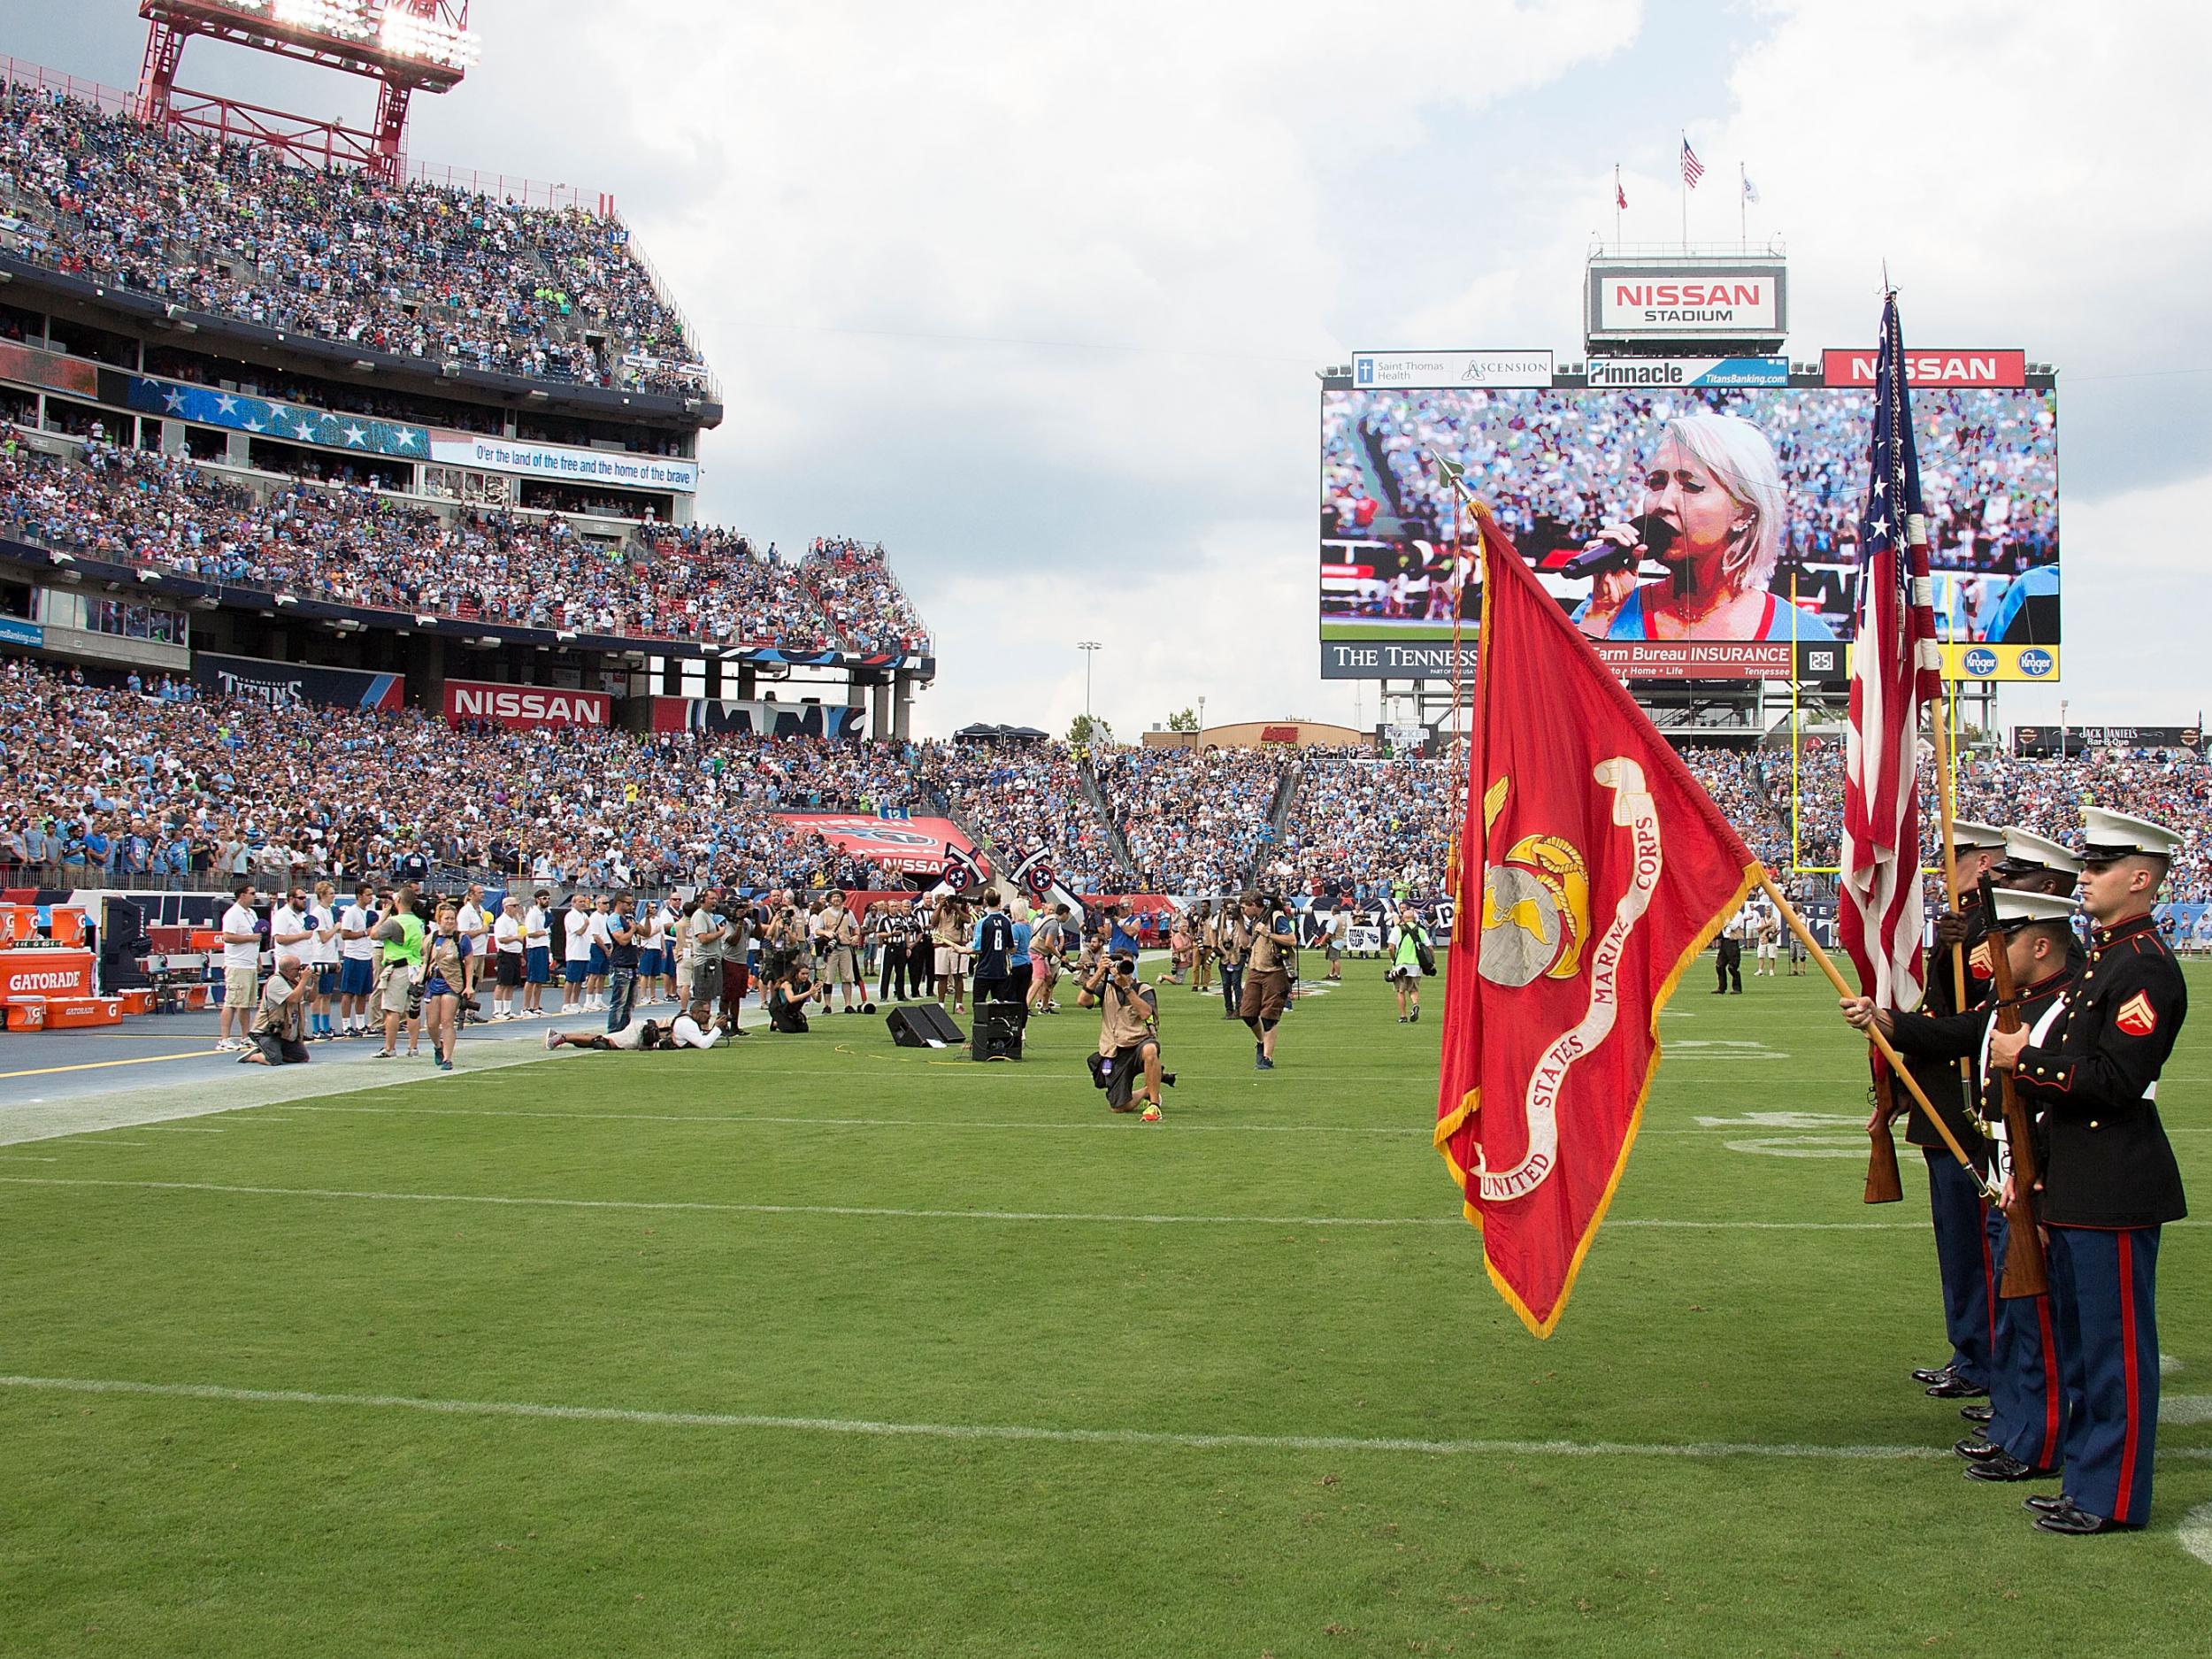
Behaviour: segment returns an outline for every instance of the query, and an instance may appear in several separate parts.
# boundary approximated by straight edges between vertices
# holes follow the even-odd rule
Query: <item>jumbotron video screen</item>
[[[1333,389],[1323,393],[1320,606],[1325,673],[1343,641],[1389,644],[1449,640],[1456,607],[1468,640],[1479,616],[1475,537],[1455,556],[1452,493],[1437,456],[1456,465],[1583,633],[1602,641],[1847,641],[1852,634],[1859,519],[1868,489],[1872,390],[1798,385],[1732,388]],[[1929,528],[1939,629],[1967,651],[1969,674],[2003,658],[2037,677],[2059,644],[2059,547],[2056,393],[2052,386],[1915,388],[1911,404]]]

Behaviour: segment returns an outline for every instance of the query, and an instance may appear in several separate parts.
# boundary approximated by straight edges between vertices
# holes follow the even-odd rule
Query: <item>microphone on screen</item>
[[[1609,541],[1579,554],[1561,567],[1561,575],[1578,580],[1621,569],[1633,570],[1644,556],[1662,559],[1678,534],[1671,522],[1647,513],[1639,523],[1644,549],[1641,554],[1633,547],[1624,547]]]

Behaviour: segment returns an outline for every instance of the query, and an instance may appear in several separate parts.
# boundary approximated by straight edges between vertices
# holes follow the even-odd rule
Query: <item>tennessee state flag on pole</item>
[[[1535,1335],[1550,1335],[1622,1174],[1660,1055],[1656,1020],[1682,972],[1741,905],[1762,870],[1708,795],[1525,565],[1486,507],[1471,503],[1481,527],[1484,571],[1470,777],[1455,874],[1458,918],[1449,949],[1436,1143],[1463,1194],[1465,1217],[1480,1228],[1488,1275]]]

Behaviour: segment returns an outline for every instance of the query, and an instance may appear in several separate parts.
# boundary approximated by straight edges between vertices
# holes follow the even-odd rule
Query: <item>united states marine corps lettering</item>
[[[2069,1410],[2063,1441],[2064,1492],[2040,1506],[2037,1526],[2077,1535],[2143,1525],[2149,1519],[2160,1384],[2154,1277],[2162,1225],[2186,1214],[2177,1164],[2156,1110],[2157,1080],[2187,1012],[2180,969],[2158,933],[2151,911],[2179,835],[2140,818],[2093,807],[2084,809],[2083,909],[2097,926],[2087,963],[2055,1024],[2046,1031],[1992,1037],[1989,1064],[2013,1070],[2022,1094],[2043,1112],[2048,1143],[2040,1206],[2048,1235],[2053,1314]]]

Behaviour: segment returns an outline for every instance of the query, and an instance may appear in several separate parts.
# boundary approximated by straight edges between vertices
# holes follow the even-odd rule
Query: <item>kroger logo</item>
[[[1975,676],[1985,677],[1995,674],[1999,665],[1997,654],[1985,647],[1974,647],[1964,652],[1962,665],[1966,673]]]
[[[2017,660],[2020,672],[2030,678],[2040,678],[2051,673],[2055,664],[2050,652],[2039,648],[2031,648],[2021,651]]]

